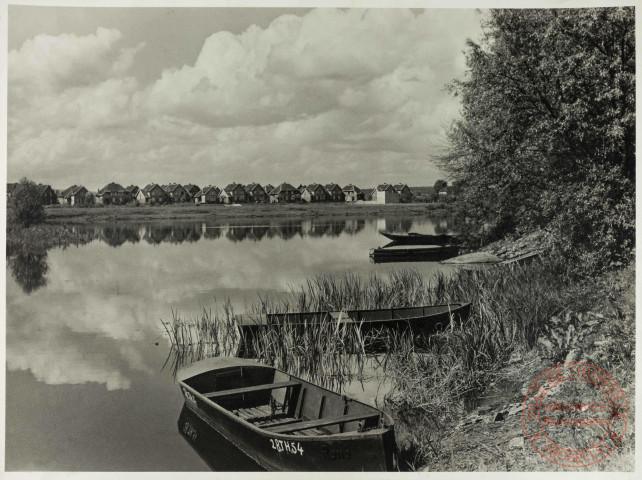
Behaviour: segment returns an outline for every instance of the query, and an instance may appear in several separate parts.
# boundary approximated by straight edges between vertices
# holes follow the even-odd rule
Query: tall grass
[[[514,352],[525,353],[533,349],[551,317],[568,311],[585,312],[609,300],[598,280],[586,279],[579,283],[563,274],[565,266],[547,259],[530,264],[461,272],[450,275],[437,275],[429,280],[412,270],[394,270],[387,276],[375,275],[365,278],[350,274],[341,277],[317,276],[275,302],[262,298],[250,309],[256,313],[317,312],[471,302],[471,315],[464,323],[451,325],[448,329],[419,338],[407,332],[380,332],[378,336],[362,335],[356,325],[338,325],[333,321],[319,322],[304,327],[287,324],[275,324],[264,327],[243,348],[262,361],[338,390],[347,382],[364,376],[364,365],[373,359],[369,354],[372,344],[383,345],[383,354],[376,357],[381,371],[392,387],[385,397],[388,406],[397,413],[399,428],[412,441],[406,451],[414,463],[424,463],[427,457],[437,455],[448,424],[465,413],[475,403],[489,383],[496,378]],[[200,344],[211,342],[214,336],[206,334],[220,318],[204,317],[191,328],[176,316],[172,325],[173,346],[186,358],[214,354],[220,350],[213,347],[208,350]],[[222,321],[227,325],[234,320],[229,313]]]

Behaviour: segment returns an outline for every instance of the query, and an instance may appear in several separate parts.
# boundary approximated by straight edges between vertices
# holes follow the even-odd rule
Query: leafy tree
[[[7,224],[8,228],[18,225],[26,227],[44,221],[45,217],[45,213],[40,191],[37,185],[32,181],[24,177],[16,186],[11,193],[11,195],[7,200]]]
[[[579,258],[600,251],[603,259],[593,266],[600,268],[616,257],[627,257],[633,245],[634,225],[633,205],[635,173],[635,61],[634,8],[617,8],[514,10],[491,10],[483,25],[485,34],[480,43],[467,41],[466,61],[469,71],[467,78],[453,82],[448,88],[462,101],[462,118],[452,124],[449,134],[449,150],[440,158],[443,167],[459,184],[459,203],[473,232],[482,230],[482,241],[489,241],[509,233],[521,233],[543,227],[550,228],[559,247],[570,247]]]
[[[434,187],[433,187],[435,192],[438,193],[441,191],[445,190],[447,187],[447,183],[445,180],[441,179],[435,182]]]

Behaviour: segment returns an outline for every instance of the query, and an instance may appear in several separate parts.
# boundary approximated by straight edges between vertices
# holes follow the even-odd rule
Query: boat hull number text
[[[302,456],[304,452],[299,442],[291,442],[278,439],[270,439],[272,449],[276,450],[279,452],[286,452],[292,454],[299,454]]]

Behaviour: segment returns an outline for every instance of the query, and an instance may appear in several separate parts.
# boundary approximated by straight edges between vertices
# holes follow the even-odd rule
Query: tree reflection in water
[[[14,278],[21,287],[25,293],[29,294],[41,287],[46,286],[47,280],[45,276],[49,268],[47,262],[47,253],[21,253],[7,258],[8,263]]]

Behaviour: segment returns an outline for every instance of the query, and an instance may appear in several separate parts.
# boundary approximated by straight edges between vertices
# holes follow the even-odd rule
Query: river
[[[183,401],[170,369],[163,369],[170,347],[160,320],[171,320],[173,311],[184,317],[197,316],[204,309],[216,309],[227,299],[239,313],[258,300],[258,296],[275,298],[318,274],[341,276],[347,272],[358,275],[383,274],[394,268],[414,268],[426,276],[448,268],[434,262],[373,264],[368,257],[369,249],[387,243],[378,230],[442,233],[451,227],[445,219],[423,217],[378,219],[353,217],[343,220],[244,220],[240,222],[179,222],[78,226],[94,230],[98,238],[83,246],[49,250],[46,255],[15,256],[7,265],[6,284],[7,318],[6,426],[5,467],[7,471],[192,471],[230,468],[230,453],[221,447],[218,459],[202,459],[182,437],[177,426]],[[366,400],[373,394],[354,384],[350,392]],[[233,461],[241,469],[253,470],[252,462]]]

